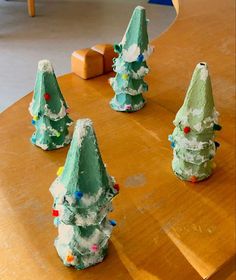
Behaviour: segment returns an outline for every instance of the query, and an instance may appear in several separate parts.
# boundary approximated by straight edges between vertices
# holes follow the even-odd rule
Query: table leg
[[[28,12],[31,17],[34,17],[35,15],[35,5],[34,0],[27,0],[28,4]]]

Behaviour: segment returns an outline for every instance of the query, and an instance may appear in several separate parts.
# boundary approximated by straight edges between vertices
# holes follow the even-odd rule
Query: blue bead
[[[54,220],[54,224],[56,227],[60,224],[60,220],[59,217],[55,217]]]
[[[137,59],[138,62],[142,62],[144,58],[143,54],[139,54],[138,58]]]
[[[114,220],[109,220],[109,221],[112,226],[116,226],[116,221]]]
[[[32,143],[36,143],[36,138],[32,137],[31,139]]]
[[[171,142],[171,147],[174,148],[175,148],[175,143],[173,142]]]
[[[173,136],[172,135],[168,135],[168,140],[171,142],[173,142]]]
[[[36,122],[35,121],[35,120],[32,120],[31,122],[34,126]]]
[[[83,196],[83,192],[79,191],[76,191],[74,194],[76,199],[81,199]]]

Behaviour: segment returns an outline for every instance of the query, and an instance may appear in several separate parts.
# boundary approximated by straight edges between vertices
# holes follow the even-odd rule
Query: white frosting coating
[[[122,54],[122,58],[127,62],[133,62],[137,60],[137,58],[141,52],[139,46],[137,44],[133,44],[127,49],[129,50],[123,49]],[[148,45],[148,49],[143,51],[144,61],[146,61],[149,56],[150,56],[153,51],[154,48],[152,46]],[[124,37],[123,39],[121,43],[121,44],[125,44],[123,43]],[[123,36],[126,37],[126,36],[127,35]]]
[[[74,233],[73,226],[71,225],[65,225],[64,223],[60,223],[58,226],[58,241],[61,243],[65,244],[69,244],[71,241],[73,237]]]
[[[66,189],[64,185],[60,180],[58,176],[51,186],[49,190],[50,190],[51,193],[55,200],[56,197],[57,198],[63,198],[66,193]],[[62,201],[61,202],[62,204]]]
[[[123,50],[122,54],[123,58],[126,62],[131,62],[136,61],[138,56],[139,56],[140,52],[140,50],[139,46],[136,45],[138,44],[134,44],[130,46],[128,50],[124,49]]]
[[[144,77],[144,76],[148,74],[149,70],[149,69],[143,66],[141,66],[139,70],[136,72],[135,73],[132,69],[132,77],[135,79],[140,79]]]
[[[101,262],[102,262],[103,258],[102,254],[100,257],[99,252],[97,253],[92,254],[94,255],[88,255],[83,257],[83,263],[85,267],[88,267],[96,263]]]
[[[214,144],[214,142],[210,140],[208,142],[204,142],[198,141],[195,139],[190,140],[185,137],[178,135],[177,134],[174,138],[174,139],[179,146],[185,149],[195,150],[199,150],[204,148],[206,145],[210,145]]]
[[[103,188],[102,187],[100,188],[99,189],[96,195],[92,194],[94,195],[84,194],[83,197],[81,199],[81,203],[85,206],[87,207],[97,202],[101,196],[103,192]]]
[[[75,224],[78,226],[88,226],[94,224],[97,216],[97,213],[95,212],[89,212],[89,214],[85,217],[78,214],[75,215]]]
[[[38,64],[38,69],[39,71],[53,73],[53,68],[51,62],[49,60],[43,59],[45,60],[40,60]]]
[[[45,104],[44,111],[44,115],[48,117],[52,120],[55,120],[56,121],[61,119],[67,115],[66,109],[64,105],[62,100],[60,100],[61,106],[61,108],[59,112],[58,113],[54,113],[49,109],[48,104]]]
[[[200,62],[197,66],[199,69],[200,67],[200,80],[204,81],[204,83],[207,79],[209,75],[207,64],[204,62],[203,61],[201,65]]]
[[[91,128],[93,124],[91,120],[89,119],[83,119],[83,121],[77,122],[75,130],[76,128],[78,132],[78,145],[80,148],[83,139],[86,135],[87,134],[86,127],[90,126]]]

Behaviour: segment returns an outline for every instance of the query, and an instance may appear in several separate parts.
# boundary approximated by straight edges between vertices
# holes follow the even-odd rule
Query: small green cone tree
[[[218,113],[215,108],[213,99],[211,81],[208,71],[208,67],[206,63],[203,62],[196,65],[183,105],[178,112],[174,121],[175,128],[173,134],[169,136],[174,153],[174,158],[172,162],[172,167],[174,172],[180,179],[193,182],[194,183],[208,178],[212,173],[214,166],[213,158],[214,158],[216,150],[220,143],[214,141],[215,137],[215,130],[219,130],[222,128],[218,123]]]
[[[112,198],[119,193],[119,186],[115,182],[114,178],[110,176],[107,172],[101,157],[92,123],[88,118],[77,121],[71,144],[64,167],[59,169],[58,176],[50,188],[54,201],[52,213],[54,217],[54,223],[58,228],[58,236],[55,241],[55,246],[60,257],[66,266],[73,266],[78,269],[83,269],[101,262],[104,258],[107,252],[108,246],[108,242],[112,229],[116,224],[114,220],[108,220],[107,215],[112,209]]]
[[[70,143],[70,138],[68,128],[72,123],[72,121],[68,116],[69,109],[60,90],[53,68],[49,60],[41,60],[38,64],[38,69],[37,73],[36,80],[32,102],[31,102],[29,107],[29,111],[33,118],[32,123],[36,129],[31,138],[31,142],[35,145],[45,150],[51,150],[63,147]]]
[[[110,103],[111,108],[117,111],[131,112],[139,110],[146,104],[142,94],[148,90],[148,86],[144,81],[144,76],[148,74],[149,70],[146,61],[152,51],[152,48],[149,44],[147,29],[147,25],[146,12],[144,8],[140,6],[135,8],[123,39],[120,44],[114,46],[114,50],[119,54],[114,60],[113,70],[117,73],[115,77],[110,79],[110,83],[115,93],[114,97]]]

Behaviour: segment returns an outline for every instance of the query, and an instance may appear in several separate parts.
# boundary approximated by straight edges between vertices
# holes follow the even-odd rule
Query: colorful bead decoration
[[[215,142],[215,147],[218,148],[220,147],[220,143],[215,141],[214,144]]]
[[[190,180],[192,183],[196,183],[198,181],[196,176],[192,176],[190,179]]]
[[[56,137],[60,137],[61,133],[60,135],[60,132],[57,131],[56,133]]]
[[[34,119],[30,122],[34,125],[36,124],[36,121]]]
[[[218,131],[222,129],[222,128],[219,124],[215,124],[214,122],[213,129],[214,130]]]
[[[44,99],[47,101],[49,101],[51,98],[50,94],[46,93],[44,95]]]
[[[59,211],[55,209],[52,209],[52,214],[54,217],[58,217],[59,215]]]
[[[33,120],[36,121],[38,120],[38,116],[33,116]]]
[[[70,255],[68,255],[66,260],[68,261],[66,262],[70,262],[69,263],[74,261],[74,256],[69,254]]]
[[[57,172],[57,174],[59,177],[62,173],[64,169],[64,166],[61,167],[60,166]]]
[[[184,131],[185,134],[188,134],[191,130],[191,128],[189,127],[184,127],[183,131]]]
[[[57,228],[60,223],[60,221],[59,217],[55,217],[54,220],[54,224]]]
[[[97,244],[93,244],[95,245],[92,245],[91,250],[92,251],[94,252],[98,251],[98,247],[99,248]]]
[[[123,80],[127,80],[128,78],[128,74],[122,74],[122,78]]]
[[[171,147],[174,148],[175,148],[175,142],[171,142]]]
[[[31,139],[33,143],[36,143],[36,139],[37,138],[33,137]]]
[[[174,136],[170,135],[169,134],[168,139],[170,142],[173,142],[173,137]]]
[[[74,194],[76,199],[78,199],[78,200],[82,198],[83,196],[83,192],[79,191],[76,191]]]
[[[117,224],[115,220],[109,220],[109,222],[112,226],[116,226],[116,224]]]
[[[133,107],[129,104],[127,105],[125,105],[124,109],[127,110],[131,110],[132,108]]]
[[[143,54],[139,54],[138,58],[137,59],[138,62],[142,62],[144,58]]]
[[[119,184],[116,184],[112,187],[116,190],[119,191],[119,188],[120,190]]]

